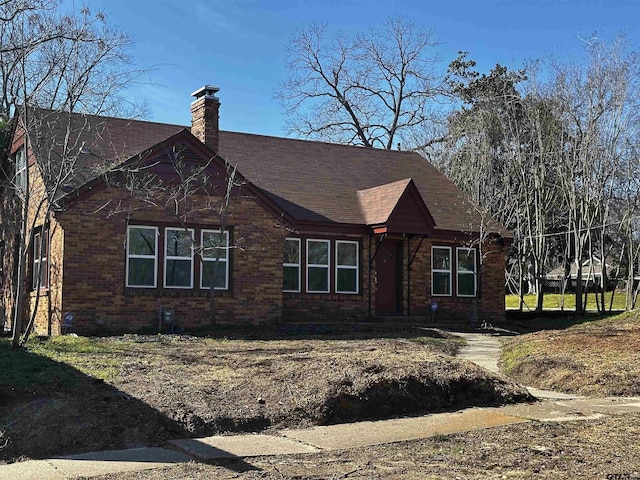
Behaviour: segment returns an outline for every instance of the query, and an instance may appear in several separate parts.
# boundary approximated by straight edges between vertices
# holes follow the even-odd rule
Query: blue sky
[[[133,35],[137,43],[132,53],[137,66],[154,68],[129,93],[147,102],[150,109],[149,120],[188,125],[190,121],[190,94],[204,84],[219,85],[221,105],[220,119],[221,129],[281,136],[285,134],[285,112],[273,97],[278,81],[286,76],[286,47],[292,35],[299,29],[313,22],[325,22],[332,31],[358,32],[381,24],[389,16],[404,15],[420,26],[431,29],[439,41],[443,71],[459,50],[467,50],[483,73],[498,63],[512,67],[521,66],[524,60],[552,55],[564,58],[578,58],[582,49],[581,38],[587,38],[595,32],[602,38],[610,39],[620,32],[626,32],[631,44],[637,46],[640,39],[640,1],[634,0],[368,0],[85,0],[91,8],[104,10],[112,23]],[[79,6],[82,0],[66,0],[65,4]]]

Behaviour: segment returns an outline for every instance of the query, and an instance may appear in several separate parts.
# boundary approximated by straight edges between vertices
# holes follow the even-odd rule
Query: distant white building
[[[560,266],[554,269],[545,275],[545,287],[550,290],[559,291],[562,289],[563,282],[566,281],[566,290],[575,290],[576,281],[578,276],[578,271],[576,263],[572,262],[570,266],[570,270],[568,276],[564,266]],[[584,261],[581,266],[581,279],[584,286],[602,286],[602,260],[596,257],[592,258]],[[616,282],[611,280],[611,265],[606,264],[606,269],[608,278],[607,285],[607,290],[613,289]]]

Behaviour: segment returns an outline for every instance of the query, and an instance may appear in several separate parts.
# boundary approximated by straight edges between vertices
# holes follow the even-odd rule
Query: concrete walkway
[[[548,399],[543,402],[487,408],[471,408],[455,412],[433,414],[417,417],[316,427],[308,429],[288,429],[273,435],[254,434],[230,436],[215,436],[198,439],[182,439],[169,442],[168,448],[146,448],[89,453],[44,460],[29,461],[0,466],[0,479],[25,480],[65,480],[157,468],[197,460],[204,461],[221,458],[240,458],[258,456],[314,453],[329,450],[354,448],[408,440],[422,439],[444,434],[450,434],[531,421],[559,422],[585,420],[640,411],[640,398],[613,397],[609,398],[583,398],[530,389],[534,395]],[[498,373],[497,361],[500,350],[499,338],[487,334],[468,333],[460,334],[468,343],[462,350],[460,356]]]
[[[462,337],[467,343],[461,350],[458,356],[464,359],[472,362],[494,373],[500,373],[498,365],[501,349],[500,337],[490,333],[454,333],[458,336]],[[584,397],[577,395],[538,389],[533,387],[526,387],[529,392],[535,397],[542,400],[566,400],[579,399]]]

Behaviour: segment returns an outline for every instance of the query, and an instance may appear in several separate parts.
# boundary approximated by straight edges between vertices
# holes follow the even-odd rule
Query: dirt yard
[[[5,343],[0,360],[10,370],[0,374],[0,431],[7,443],[0,451],[0,459],[6,461],[28,458],[44,458],[59,454],[163,444],[168,438],[269,430],[400,416],[477,405],[494,405],[531,399],[523,388],[454,356],[461,340],[437,329],[403,331],[348,332],[341,334],[317,332],[264,339],[201,338],[183,335],[130,335],[92,339],[65,337],[33,342],[25,352],[11,352]]]
[[[461,341],[438,329],[410,329],[332,332],[321,329],[249,338],[203,338],[188,336],[128,336],[94,339],[66,337],[33,342],[25,352],[9,352],[6,342],[0,344],[0,448],[0,462],[83,451],[163,444],[168,438],[254,431],[273,432],[281,428],[396,416],[476,405],[498,404],[528,399],[524,391],[513,383],[454,357]],[[533,422],[410,442],[314,454],[186,464],[163,469],[105,477],[101,480],[220,479],[508,479],[640,479],[640,414],[631,414],[567,423]],[[546,331],[506,338],[502,364],[514,381],[583,394],[614,395],[640,395],[640,314],[628,314],[560,330]]]

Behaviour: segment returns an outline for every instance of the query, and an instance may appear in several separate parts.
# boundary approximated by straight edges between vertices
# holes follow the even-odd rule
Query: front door
[[[377,252],[375,261],[376,267],[376,282],[375,309],[376,315],[396,315],[402,313],[401,306],[401,287],[400,270],[402,249],[400,242],[386,239],[380,246]]]

